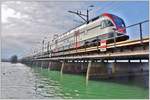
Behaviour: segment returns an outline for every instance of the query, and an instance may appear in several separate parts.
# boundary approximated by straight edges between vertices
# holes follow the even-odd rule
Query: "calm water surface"
[[[2,63],[2,71],[1,75],[2,87],[2,98],[15,98],[13,99],[20,98],[36,98],[40,99],[45,98],[45,99],[50,98],[54,98],[58,99],[59,98],[74,98],[76,99],[80,98],[85,99],[83,98],[89,99],[93,98],[98,99],[102,99],[107,98],[105,99],[116,98],[123,99],[123,98],[127,99],[128,98],[132,99],[133,98],[137,99],[140,98],[148,98],[148,88],[138,86],[133,84],[133,80],[132,82],[128,82],[128,84],[121,84],[117,82],[99,81],[89,81],[87,86],[85,80],[85,76],[66,74],[60,75],[60,72],[56,71],[49,71],[46,69],[41,69],[37,67],[32,68],[22,64],[18,64]]]

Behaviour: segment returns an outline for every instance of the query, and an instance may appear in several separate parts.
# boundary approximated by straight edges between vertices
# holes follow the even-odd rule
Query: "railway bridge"
[[[82,74],[86,75],[86,80],[94,78],[108,78],[125,77],[141,75],[148,75],[149,70],[148,66],[149,58],[149,36],[144,36],[143,30],[144,30],[143,26],[142,25],[150,21],[147,20],[127,27],[125,28],[128,29],[136,26],[139,33],[134,34],[138,36],[140,36],[136,39],[131,39],[124,41],[117,42],[114,37],[114,42],[110,43],[107,43],[107,40],[100,41],[104,44],[103,45],[99,45],[80,48],[78,48],[67,50],[56,52],[51,52],[49,51],[36,54],[24,57],[21,61],[26,64],[34,66],[38,66],[42,68],[48,68],[48,70],[59,70],[61,74],[66,73]]]

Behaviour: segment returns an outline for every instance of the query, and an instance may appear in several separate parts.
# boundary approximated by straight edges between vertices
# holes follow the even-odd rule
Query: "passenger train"
[[[100,45],[100,41],[102,40],[106,40],[108,44],[114,41],[115,38],[117,42],[118,41],[123,41],[128,39],[129,37],[126,33],[125,24],[122,18],[119,17],[115,15],[107,13],[103,13],[103,14],[90,20],[88,24],[86,23],[79,26],[67,32],[60,35],[59,36],[55,35],[55,37],[51,43],[50,48],[52,52],[56,52],[73,49],[80,48],[97,45]]]

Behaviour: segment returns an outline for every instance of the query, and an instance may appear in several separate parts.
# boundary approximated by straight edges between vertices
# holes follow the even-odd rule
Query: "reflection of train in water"
[[[77,27],[73,29],[72,30],[60,35],[61,36],[55,36],[55,37],[50,45],[52,52],[56,52],[66,50],[77,48],[82,48],[88,46],[100,45],[100,41],[103,40],[107,40],[107,43],[109,43],[113,42],[114,38],[115,38],[116,41],[120,41],[127,40],[129,38],[128,35],[126,35],[125,23],[124,22],[121,18],[112,14],[106,13],[103,14],[97,17],[90,20],[88,24],[84,24]]]

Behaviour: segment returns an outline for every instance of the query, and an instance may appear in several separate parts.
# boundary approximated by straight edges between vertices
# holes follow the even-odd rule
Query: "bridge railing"
[[[129,35],[129,40],[140,40],[142,45],[143,38],[148,38],[149,36],[149,20],[145,20],[143,21],[142,21],[138,23],[130,25],[122,29],[120,30],[124,30],[125,29],[127,32],[127,34],[119,35],[121,36],[116,36],[116,34],[115,33],[119,30],[113,30],[115,31],[114,35],[113,39],[114,37],[114,42],[113,40],[115,48],[116,46],[116,38],[121,37],[127,35]]]
[[[124,28],[127,30],[127,34],[129,35],[129,39],[132,40],[138,39],[141,40],[141,44],[143,40],[143,38],[148,37],[149,37],[149,20],[147,20],[134,24],[130,25]]]

